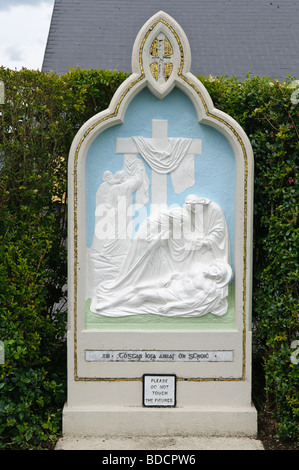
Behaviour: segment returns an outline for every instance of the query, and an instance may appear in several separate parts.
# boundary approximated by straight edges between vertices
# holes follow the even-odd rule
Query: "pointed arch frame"
[[[132,73],[117,90],[107,109],[99,113],[86,122],[77,133],[70,150],[68,176],[69,200],[69,257],[68,268],[69,290],[69,327],[73,332],[74,347],[73,351],[74,367],[74,381],[142,380],[142,377],[130,378],[115,378],[81,377],[78,372],[78,331],[83,329],[78,317],[78,294],[79,278],[84,276],[79,246],[82,242],[84,235],[78,222],[84,211],[84,170],[88,149],[97,136],[109,128],[123,122],[128,105],[141,90],[147,87],[161,100],[176,86],[189,96],[196,110],[199,122],[214,127],[227,138],[234,152],[236,167],[236,189],[235,224],[236,232],[235,253],[236,305],[242,322],[237,326],[243,331],[242,344],[242,374],[237,378],[178,378],[178,380],[199,381],[244,381],[246,377],[246,357],[249,353],[246,343],[251,321],[251,278],[252,268],[251,264],[253,195],[253,152],[248,138],[241,126],[230,116],[215,108],[208,92],[201,82],[190,72],[191,56],[189,43],[184,32],[177,22],[164,12],[159,12],[150,19],[139,32],[135,41],[132,54]],[[162,29],[175,39],[179,55],[176,59],[176,73],[166,86],[161,86],[152,79],[144,59],[154,34]]]

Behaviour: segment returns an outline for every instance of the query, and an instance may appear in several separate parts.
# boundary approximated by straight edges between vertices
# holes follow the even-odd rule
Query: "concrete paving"
[[[258,450],[264,450],[262,443],[258,439],[247,437],[205,437],[201,436],[185,437],[181,436],[171,437],[142,437],[134,438],[125,437],[114,438],[102,436],[100,437],[91,437],[78,436],[74,437],[64,437],[59,440],[56,446],[56,450],[147,450],[167,450],[171,451],[178,450]]]

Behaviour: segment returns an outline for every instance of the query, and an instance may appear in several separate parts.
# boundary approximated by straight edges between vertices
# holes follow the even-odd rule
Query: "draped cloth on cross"
[[[167,148],[161,151],[153,139],[148,139],[141,137],[132,137],[137,147],[138,151],[144,159],[155,172],[159,174],[164,174],[171,173],[171,178],[175,193],[180,193],[186,189],[194,185],[195,181],[194,176],[194,160],[193,155],[187,155],[192,140],[184,138],[169,138]]]
[[[124,154],[126,159],[126,155],[134,155],[140,154],[152,169],[151,188],[151,205],[163,205],[167,206],[167,174],[170,173],[173,186],[174,192],[178,194],[191,187],[195,184],[194,156],[201,153],[201,140],[197,139],[181,138],[168,138],[168,120],[152,120],[152,138],[135,137],[127,138],[118,138],[116,142],[116,153]]]

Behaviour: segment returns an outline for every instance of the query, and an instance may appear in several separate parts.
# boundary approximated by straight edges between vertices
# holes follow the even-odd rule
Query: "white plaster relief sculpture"
[[[224,315],[227,310],[228,285],[232,274],[229,262],[229,247],[227,226],[220,206],[213,201],[190,194],[186,199],[184,207],[160,211],[149,217],[144,221],[130,247],[118,274],[115,279],[102,282],[98,285],[90,309],[95,313],[110,316],[125,316],[151,313],[168,316],[199,316],[210,312],[216,315]]]
[[[124,287],[122,291],[117,290],[115,294],[112,289],[107,289],[107,293],[99,287],[98,294],[99,302],[96,308],[99,312],[108,312],[118,306],[131,314],[150,313],[175,317],[195,317],[210,313],[220,316],[226,313],[228,304],[225,296],[227,284],[231,278],[231,270],[230,265],[222,260],[216,260],[208,266],[196,264],[188,271],[174,273],[167,279],[150,281],[132,286]],[[106,314],[114,317],[113,313]]]
[[[134,155],[125,155],[123,170],[113,174],[109,171],[104,172],[103,177],[103,183],[100,185],[96,195],[95,228],[92,246],[87,252],[87,295],[92,297],[95,293],[96,286],[102,281],[108,278],[114,278],[118,273],[123,263],[129,249],[130,243],[130,238],[128,237],[127,228],[130,223],[130,216],[127,209],[132,206],[132,194],[136,193],[136,204],[140,207],[148,202],[149,197],[148,192],[149,183],[145,171],[143,162]]]
[[[152,138],[137,136],[116,139],[116,154],[121,154],[125,170],[127,160],[139,159],[149,165],[151,170],[150,193],[151,214],[141,225],[133,241],[120,230],[122,238],[115,237],[115,220],[120,221],[121,217],[129,208],[133,193],[145,194],[149,184],[144,174],[126,172],[126,184],[131,179],[132,185],[120,203],[112,206],[110,239],[100,241],[97,231],[101,222],[96,220],[95,241],[88,257],[91,269],[87,270],[87,297],[92,299],[90,310],[101,315],[117,317],[152,313],[167,316],[200,316],[210,312],[216,315],[224,315],[227,311],[228,284],[231,278],[228,231],[222,210],[215,202],[193,195],[186,199],[184,207],[168,209],[168,193],[170,189],[177,195],[195,186],[195,157],[202,153],[202,139],[170,138],[168,132],[168,121],[152,119]],[[186,86],[180,78],[185,66],[189,71],[189,44],[180,42],[172,27],[168,27],[166,21],[156,21],[154,29],[149,29],[141,49],[142,53],[133,55],[132,68],[138,70],[141,63],[135,60],[138,56],[142,61],[142,68],[148,88],[162,100],[177,84]],[[119,189],[113,187],[105,198],[114,201]],[[126,233],[128,225],[128,220],[122,226]],[[169,174],[172,188],[167,187]],[[217,270],[217,276],[210,276],[213,270]],[[182,55],[182,47],[188,52]],[[119,191],[119,198],[124,195]]]

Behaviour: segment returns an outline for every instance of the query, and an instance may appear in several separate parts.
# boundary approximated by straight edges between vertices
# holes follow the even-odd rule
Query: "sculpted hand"
[[[196,250],[200,249],[203,245],[203,244],[202,240],[198,239],[193,239],[195,240],[188,240],[186,244],[186,249],[189,250]]]

